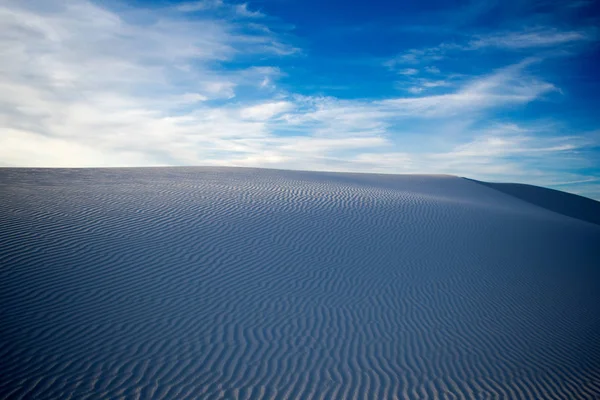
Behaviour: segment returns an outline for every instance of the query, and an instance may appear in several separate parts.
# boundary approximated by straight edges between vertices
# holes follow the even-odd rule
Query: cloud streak
[[[541,29],[537,28],[518,32],[503,32],[479,36],[471,41],[463,48],[466,50],[475,50],[488,47],[493,47],[511,49],[523,49],[540,48],[556,46],[591,40],[591,34],[583,31],[560,31],[556,29]]]
[[[581,30],[570,30],[562,31],[555,28],[544,28],[538,27],[511,31],[504,31],[485,34],[472,35],[463,42],[444,42],[435,46],[408,50],[399,54],[395,57],[384,62],[384,66],[393,70],[408,65],[427,64],[445,59],[450,55],[466,52],[473,52],[488,49],[500,49],[512,51],[536,50],[561,47],[589,42],[595,40],[596,36],[593,29]],[[399,73],[408,69],[400,69]]]

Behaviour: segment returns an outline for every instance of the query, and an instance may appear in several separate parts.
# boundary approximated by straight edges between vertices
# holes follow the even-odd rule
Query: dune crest
[[[600,227],[523,201],[472,181],[451,176],[381,175],[200,167],[192,168],[102,169],[0,169],[0,305],[0,399],[111,398],[193,399],[331,399],[364,398],[375,399],[436,398],[485,399],[599,398],[600,386]]]

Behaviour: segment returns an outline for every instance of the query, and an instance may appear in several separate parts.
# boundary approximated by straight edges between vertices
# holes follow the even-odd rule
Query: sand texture
[[[344,174],[232,168],[153,168],[145,169],[0,169],[0,399],[504,399],[600,399],[600,244],[600,203],[589,200],[581,212],[581,200],[571,195],[547,198],[543,189],[525,193],[450,176]]]

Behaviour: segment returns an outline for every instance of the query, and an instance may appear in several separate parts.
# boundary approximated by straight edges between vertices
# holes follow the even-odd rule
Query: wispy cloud
[[[241,3],[243,4],[239,4],[235,5],[235,9],[237,14],[244,17],[257,18],[258,18],[265,17],[263,16],[265,15],[258,11],[252,11],[248,8],[248,4],[246,3]]]
[[[203,1],[185,2],[187,3],[178,4],[175,9],[182,12],[195,12],[199,11],[212,10],[220,8],[224,6],[223,0],[201,0]]]
[[[547,93],[556,90],[554,85],[529,76],[524,73],[525,68],[536,60],[526,59],[519,63],[499,70],[487,76],[479,77],[467,82],[456,91],[444,94],[407,98],[398,98],[383,100],[380,104],[394,109],[397,113],[406,114],[418,114],[433,117],[447,116],[474,112],[513,104],[526,103],[534,100]]]
[[[250,10],[247,3],[234,4],[232,3],[227,3],[222,0],[202,0],[200,1],[192,1],[181,3],[175,6],[174,9],[180,12],[191,13],[213,11],[219,11],[228,13],[231,15],[236,15],[240,17],[251,18],[261,18],[266,16],[259,11]]]
[[[407,65],[428,64],[442,60],[449,56],[463,52],[472,52],[491,48],[517,51],[522,50],[532,50],[550,48],[586,42],[594,40],[596,36],[593,29],[581,30],[560,30],[553,28],[536,27],[534,28],[522,29],[515,31],[504,31],[466,36],[462,42],[446,42],[428,47],[407,50],[384,62],[383,65],[390,69],[403,68]],[[436,66],[429,66],[430,70]]]
[[[410,76],[411,75],[415,75],[419,73],[419,70],[414,68],[408,68],[398,71],[398,73],[402,75],[406,75]]]
[[[580,31],[560,31],[556,29],[548,29],[538,28],[515,32],[502,32],[485,35],[479,35],[468,43],[464,48],[466,50],[475,50],[488,47],[494,47],[512,49],[527,49],[534,48],[549,47],[590,40],[592,39],[591,33]]]
[[[580,149],[583,149],[590,144],[587,139],[581,136],[547,136],[552,130],[551,126],[525,127],[513,124],[500,124],[484,129],[478,129],[471,127],[462,132],[466,135],[470,135],[470,139],[452,146],[448,150],[433,152],[428,151],[393,153],[364,153],[356,157],[356,162],[364,164],[369,167],[384,171],[392,169],[397,172],[411,173],[418,172],[454,174],[498,181],[519,182],[530,182],[534,178],[537,184],[548,185],[573,184],[577,181],[562,183],[557,180],[557,176],[564,176],[563,166],[583,162],[572,156]],[[595,179],[585,178],[581,182],[591,182]],[[571,174],[568,176],[580,178],[584,175]],[[522,175],[525,169],[530,176]]]

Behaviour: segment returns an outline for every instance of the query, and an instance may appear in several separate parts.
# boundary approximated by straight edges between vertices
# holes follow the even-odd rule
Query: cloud
[[[503,32],[479,36],[470,41],[464,50],[475,50],[489,47],[493,47],[511,49],[526,49],[542,47],[549,47],[571,43],[591,40],[590,34],[580,31],[560,31],[556,29],[542,29],[538,28],[517,32]]]
[[[499,124],[490,128],[482,129],[469,128],[462,132],[470,135],[470,139],[462,143],[456,143],[447,150],[433,152],[429,151],[380,153],[364,153],[357,156],[354,161],[367,167],[389,172],[390,170],[399,173],[446,173],[486,180],[517,182],[531,182],[532,178],[536,180],[535,184],[553,186],[589,182],[594,182],[595,178],[586,177],[582,174],[565,174],[562,168],[567,165],[574,166],[582,161],[573,156],[590,144],[584,136],[546,136],[550,127],[546,126],[532,127],[525,127],[513,124]],[[560,182],[557,177],[566,175],[582,181]],[[522,175],[524,170],[528,171],[529,176]]]
[[[204,1],[187,2],[179,4],[175,7],[176,10],[182,12],[195,12],[199,11],[212,10],[221,8],[225,6],[224,2],[221,0],[202,0]]]
[[[413,85],[407,88],[406,90],[413,94],[419,94],[427,90],[438,88],[447,87],[453,85],[449,81],[445,80],[433,80],[425,79],[421,78],[409,83]],[[398,86],[400,87],[403,85],[399,84]]]
[[[190,13],[222,11],[243,18],[261,18],[265,15],[258,11],[253,11],[249,9],[247,3],[234,4],[232,3],[227,3],[222,0],[204,0],[200,1],[186,2],[177,5],[173,8],[177,11],[185,13]]]
[[[438,117],[470,113],[513,104],[521,104],[530,102],[545,94],[557,90],[554,85],[523,74],[526,67],[536,61],[535,59],[527,59],[516,64],[500,69],[492,74],[468,81],[456,91],[444,94],[418,97],[386,99],[380,102],[382,106],[391,108],[402,115],[410,115],[414,114]],[[437,82],[439,86],[447,82]],[[428,84],[435,86],[434,81]],[[422,88],[415,92],[420,93]]]
[[[552,48],[592,41],[596,39],[593,29],[571,30],[561,30],[549,27],[524,28],[516,31],[501,31],[484,34],[468,35],[466,40],[459,42],[443,42],[434,46],[407,50],[384,62],[384,66],[390,69],[394,69],[407,65],[427,64],[440,61],[451,55],[463,52],[474,52],[486,49],[507,50],[512,51],[535,50],[546,48]],[[434,67],[427,67],[426,71],[436,73],[440,72]]]
[[[114,165],[131,166],[147,165],[154,162],[145,153],[134,150],[123,150],[106,153],[102,149],[98,149],[91,143],[80,143],[67,139],[39,135],[26,131],[14,129],[2,129],[2,137],[1,141],[2,147],[2,162],[6,165],[26,165],[32,167],[46,167],[50,166],[77,167],[89,165],[109,167]],[[23,158],[24,154],[27,158],[26,162]],[[60,162],[57,157],[61,157]]]
[[[415,75],[419,73],[419,70],[412,68],[408,68],[398,71],[399,74],[404,75]]]
[[[390,69],[394,69],[400,66],[407,65],[428,63],[444,59],[447,45],[441,45],[429,48],[417,49],[411,49],[404,52],[391,59],[384,62],[384,66]]]
[[[243,108],[240,113],[241,113],[242,118],[253,120],[265,121],[292,109],[293,108],[293,104],[287,101],[280,101],[276,102],[269,102]]]
[[[410,93],[415,94],[421,94],[419,93],[423,92],[424,88],[422,87],[421,87],[414,86],[407,89]]]
[[[293,57],[300,51],[268,25],[271,19],[243,5],[217,1],[190,2],[176,7],[142,9],[128,8],[118,12],[85,0],[20,1],[8,0],[0,4],[0,52],[0,164],[6,166],[138,166],[161,165],[228,165],[347,171],[445,173],[518,181],[535,176],[537,182],[572,182],[590,179],[576,170],[586,167],[585,150],[599,143],[576,133],[566,137],[559,128],[526,127],[518,123],[497,122],[497,115],[509,107],[525,105],[559,92],[555,84],[532,74],[529,67],[542,60],[528,57],[519,62],[477,75],[454,77],[429,64],[422,69],[402,67],[400,77],[413,96],[342,98],[295,93],[293,84],[280,85],[287,72],[279,63],[283,58]],[[417,62],[434,60],[441,54],[428,48],[408,53]],[[456,45],[446,45],[436,48],[454,52]]]
[[[248,10],[248,6],[247,3],[241,3],[243,4],[238,4],[234,6],[237,14],[244,17],[255,18],[260,18],[265,16],[261,12]]]
[[[0,8],[0,17],[6,30],[0,38],[6,61],[1,67],[0,86],[3,94],[0,104],[2,131],[0,138],[0,158],[4,165],[40,166],[100,166],[234,164],[245,165],[259,162],[263,165],[293,159],[308,166],[311,159],[326,159],[329,152],[382,145],[386,140],[373,135],[382,131],[383,123],[361,112],[355,104],[294,96],[278,89],[276,83],[283,74],[277,66],[265,64],[266,56],[293,54],[293,47],[283,42],[268,29],[249,28],[225,18],[204,16],[182,19],[166,10],[145,10],[143,21],[137,22],[135,13],[125,16],[83,0],[66,2],[54,2],[50,8],[10,1]],[[179,7],[176,12],[193,12],[228,6],[220,2],[201,2]],[[236,69],[227,67],[229,61],[258,54],[260,63]],[[352,117],[345,116],[345,111],[353,108],[357,111]],[[280,137],[277,132],[287,132],[286,137]]]
[[[0,139],[0,157],[4,165],[87,166],[198,164],[219,152],[226,152],[232,147],[223,141],[239,133],[250,137],[264,135],[264,124],[245,123],[238,110],[211,105],[211,101],[223,102],[238,97],[238,91],[252,91],[256,99],[268,95],[281,73],[277,67],[268,65],[231,69],[221,65],[241,55],[280,55],[285,46],[276,36],[259,32],[240,32],[236,25],[225,20],[206,17],[181,20],[165,11],[147,12],[144,21],[137,23],[135,14],[122,16],[87,1],[52,2],[51,7],[38,7],[32,2],[24,3],[13,1],[0,6],[0,22],[4,28],[0,37],[3,59],[0,69],[0,120],[2,124]]]

